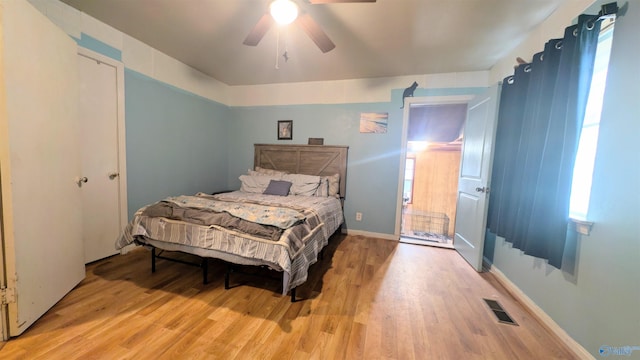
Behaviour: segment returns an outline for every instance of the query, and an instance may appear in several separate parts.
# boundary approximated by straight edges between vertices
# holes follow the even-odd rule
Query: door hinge
[[[11,303],[16,303],[15,288],[11,288],[3,287],[1,288],[0,289],[0,296],[1,304],[3,305],[7,305]]]

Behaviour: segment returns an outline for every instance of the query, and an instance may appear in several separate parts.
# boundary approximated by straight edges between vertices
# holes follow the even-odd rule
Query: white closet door
[[[80,91],[80,118],[82,133],[81,139],[82,153],[82,174],[87,177],[87,182],[83,184],[83,234],[85,254],[85,264],[116,254],[115,241],[122,228],[121,220],[126,209],[121,207],[120,198],[121,184],[124,180],[119,162],[119,111],[118,66],[114,61],[98,54],[83,49],[78,56]]]
[[[2,9],[2,51],[5,99],[5,114],[0,115],[2,126],[0,149],[2,169],[2,199],[7,281],[8,287],[16,291],[15,301],[9,304],[9,336],[18,336],[85,277],[82,235],[81,190],[74,179],[81,177],[78,112],[77,45],[72,39],[26,1],[0,0]]]

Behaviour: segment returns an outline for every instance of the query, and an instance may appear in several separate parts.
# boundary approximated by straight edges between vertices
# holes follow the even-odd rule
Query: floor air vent
[[[489,307],[490,309],[495,315],[499,322],[519,326],[507,313],[497,301],[489,299],[483,299]]]

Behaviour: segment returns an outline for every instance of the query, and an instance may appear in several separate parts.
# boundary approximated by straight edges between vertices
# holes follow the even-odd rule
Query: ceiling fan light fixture
[[[270,14],[278,24],[283,25],[287,25],[293,22],[297,18],[298,14],[298,7],[293,1],[289,0],[274,0],[270,5]]]

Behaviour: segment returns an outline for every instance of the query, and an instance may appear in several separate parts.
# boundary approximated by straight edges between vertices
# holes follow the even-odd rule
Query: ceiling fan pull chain
[[[280,33],[280,29],[277,29],[276,49],[275,69],[279,70],[279,47]]]
[[[285,63],[288,62],[289,56],[288,57],[287,40],[287,36],[285,36],[283,40],[284,46],[284,51],[282,55],[285,61]]]

